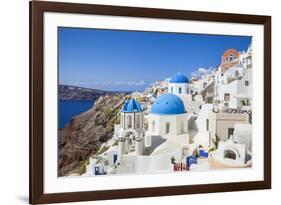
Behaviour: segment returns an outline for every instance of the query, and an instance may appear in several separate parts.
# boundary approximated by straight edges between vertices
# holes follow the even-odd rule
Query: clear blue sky
[[[191,73],[201,67],[208,68],[215,67],[220,63],[223,52],[230,48],[234,48],[240,51],[247,49],[252,37],[211,35],[184,34],[153,32],[144,32],[122,31],[92,29],[74,28],[59,28],[58,32],[59,38],[59,83],[99,89],[119,91],[129,91],[142,90],[157,80],[162,80],[175,74],[180,72],[186,75],[190,78]]]

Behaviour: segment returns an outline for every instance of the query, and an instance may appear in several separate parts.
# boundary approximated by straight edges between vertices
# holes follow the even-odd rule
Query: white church
[[[173,170],[173,166],[171,162],[172,158],[178,161],[185,160],[183,155],[183,150],[188,150],[189,143],[188,122],[188,114],[186,110],[186,107],[191,100],[191,96],[189,90],[189,80],[182,74],[178,73],[169,80],[168,87],[169,93],[161,94],[155,101],[152,106],[149,114],[145,116],[144,111],[140,103],[135,99],[131,99],[125,103],[121,111],[120,117],[121,121],[115,136],[118,141],[118,164],[116,173],[123,173],[168,172]],[[144,118],[147,118],[148,126],[147,130],[144,129]]]

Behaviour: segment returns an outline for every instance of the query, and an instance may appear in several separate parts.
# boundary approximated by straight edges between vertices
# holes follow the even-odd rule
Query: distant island
[[[121,93],[126,94],[130,93],[131,92],[123,91],[107,91],[89,88],[79,87],[80,86],[66,85],[61,85],[63,84],[59,85],[59,100],[83,101],[93,101],[97,100],[100,96],[105,95],[112,95]]]

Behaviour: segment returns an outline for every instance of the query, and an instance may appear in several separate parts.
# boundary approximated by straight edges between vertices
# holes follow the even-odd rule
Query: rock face
[[[64,128],[59,130],[59,135],[58,133],[59,141],[59,154],[58,165],[59,169],[58,172],[59,176],[64,176],[72,174],[82,174],[83,172],[84,164],[90,156],[96,153],[102,144],[113,136],[114,124],[119,123],[119,113],[121,108],[125,101],[131,97],[124,94],[115,94],[113,95],[106,95],[102,96],[96,101],[94,106],[89,110],[73,118],[69,124]]]
[[[97,99],[101,96],[104,95],[111,95],[116,94],[116,93],[108,91],[99,90],[95,89],[85,88],[75,86],[63,85],[59,85],[59,99],[62,100],[79,100],[79,101],[83,100],[88,101],[92,101]]]

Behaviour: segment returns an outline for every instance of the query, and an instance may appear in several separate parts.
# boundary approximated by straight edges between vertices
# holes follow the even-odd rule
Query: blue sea
[[[59,103],[59,128],[63,128],[65,125],[69,123],[72,117],[79,115],[79,114],[88,110],[93,106],[94,102],[95,101],[70,101],[60,100]]]

